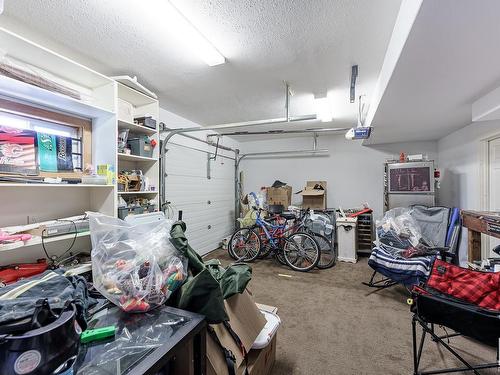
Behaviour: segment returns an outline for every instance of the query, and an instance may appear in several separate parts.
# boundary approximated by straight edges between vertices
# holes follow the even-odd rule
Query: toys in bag
[[[89,214],[92,248],[92,258],[93,280],[95,288],[105,297],[126,312],[145,312],[160,305],[165,303],[172,293],[182,285],[187,276],[187,260],[171,245],[169,235],[171,223],[168,219],[152,223],[132,225],[120,219],[98,214]]]

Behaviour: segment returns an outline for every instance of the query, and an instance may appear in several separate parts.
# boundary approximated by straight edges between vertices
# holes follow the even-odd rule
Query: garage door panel
[[[174,209],[183,211],[183,219],[186,223],[187,227],[186,235],[192,247],[202,255],[219,247],[220,241],[225,237],[231,234],[234,228],[234,160],[218,158],[210,163],[210,179],[207,178],[207,153],[176,145],[169,145],[166,161],[166,172],[165,185],[166,199],[171,202]]]

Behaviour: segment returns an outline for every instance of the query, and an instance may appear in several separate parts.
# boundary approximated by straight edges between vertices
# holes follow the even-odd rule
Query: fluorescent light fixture
[[[320,98],[315,98],[314,101],[315,111],[317,115],[317,118],[321,120],[323,122],[328,122],[332,121],[333,117],[333,106],[331,98],[330,99],[327,95],[326,97]]]
[[[0,0],[0,14],[2,14],[4,10],[4,0]]]
[[[2,126],[19,129],[30,129],[30,122],[27,120],[20,119],[15,117],[0,115],[0,126]]]
[[[191,49],[195,53],[206,63],[210,66],[214,66],[225,63],[225,58],[210,42],[175,6],[171,1],[167,1],[167,11],[165,15],[165,23],[175,31],[183,41],[187,47]]]

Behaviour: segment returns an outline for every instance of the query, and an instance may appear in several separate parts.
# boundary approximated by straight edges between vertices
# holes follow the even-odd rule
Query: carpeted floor
[[[331,269],[306,273],[298,273],[280,265],[272,259],[253,262],[253,277],[250,288],[257,302],[277,306],[279,315],[283,322],[278,334],[277,357],[272,375],[375,374],[413,374],[411,336],[411,315],[406,300],[408,296],[406,290],[399,286],[376,292],[360,283],[369,279],[371,272],[366,258],[361,258],[357,264],[339,263]],[[451,338],[453,348],[460,348],[460,353],[474,363],[495,362],[496,351],[463,338]],[[422,370],[445,366],[455,366],[460,365],[444,350],[428,339],[422,359]],[[218,250],[210,254],[208,258],[218,258],[226,265],[232,261],[224,251]],[[484,374],[497,374],[496,370],[480,372]]]

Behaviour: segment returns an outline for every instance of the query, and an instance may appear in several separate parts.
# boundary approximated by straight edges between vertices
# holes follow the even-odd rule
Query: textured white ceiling
[[[481,0],[480,2],[471,0],[424,0],[383,97],[374,117],[372,124],[375,128],[369,143],[384,143],[410,141],[437,140],[453,131],[472,123],[471,106],[474,101],[500,85],[500,0]]]
[[[161,5],[164,0],[5,0],[5,14],[0,18],[25,28],[26,32],[40,40],[47,38],[67,49],[86,56],[86,61],[103,73],[113,75],[122,74],[137,75],[144,84],[159,94],[162,107],[203,125],[260,119],[282,117],[284,103],[282,81],[288,79],[296,94],[292,99],[292,116],[313,113],[312,95],[332,91],[335,105],[335,119],[329,126],[343,126],[355,124],[357,105],[348,102],[350,68],[354,63],[359,65],[357,92],[369,95],[376,81],[400,4],[400,0],[275,0],[271,1],[245,0],[228,1],[220,0],[176,0],[175,4],[212,42],[228,58],[226,64],[210,68],[183,47],[182,35],[175,35],[162,20]]]

